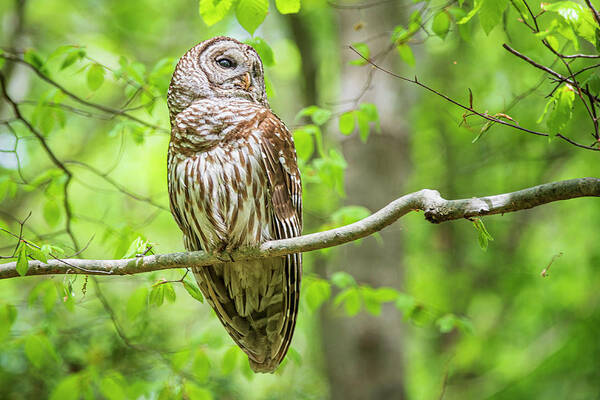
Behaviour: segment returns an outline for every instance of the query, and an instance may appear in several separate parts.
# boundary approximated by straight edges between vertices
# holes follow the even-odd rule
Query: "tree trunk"
[[[402,327],[401,315],[392,305],[385,305],[381,316],[373,316],[363,311],[355,317],[349,318],[326,308],[322,314],[322,336],[327,372],[331,382],[331,399],[405,399],[403,377]],[[407,166],[406,135],[402,127],[405,117],[400,113],[403,93],[398,86],[398,82],[382,74],[376,74],[370,88],[359,102],[371,102],[377,105],[380,114],[382,133],[378,134],[372,131],[366,144],[362,143],[356,134],[343,140],[343,152],[348,164],[346,179],[347,205],[359,205],[376,210],[401,193]],[[346,245],[339,250],[338,269],[330,266],[329,271],[342,270],[352,274],[359,283],[365,283],[374,287],[387,286],[401,289],[402,275],[402,233],[397,224],[381,233],[383,244],[379,243],[373,238],[367,238],[359,245]],[[357,10],[339,11],[342,15],[341,42],[347,44],[361,41],[385,31],[386,27],[393,27],[399,13],[394,2],[390,2],[360,14]],[[348,49],[343,52],[343,60],[346,64],[341,79],[342,84],[341,101],[352,99],[360,92],[368,77],[370,67],[347,66],[347,61],[358,57]],[[384,49],[389,45],[389,37],[385,37],[375,42],[369,42],[372,55]],[[355,25],[360,17],[366,18],[365,27],[357,31]],[[397,55],[394,51],[385,61],[390,61]]]

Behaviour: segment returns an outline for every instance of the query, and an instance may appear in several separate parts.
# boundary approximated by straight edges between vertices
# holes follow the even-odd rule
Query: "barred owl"
[[[301,182],[292,137],[285,125],[270,109],[266,96],[261,58],[253,48],[229,37],[217,37],[198,44],[181,57],[175,69],[168,91],[168,102],[171,126],[171,139],[168,152],[168,182],[171,212],[183,234],[184,245],[187,250],[228,251],[247,246],[256,246],[267,240],[296,237],[301,234],[302,224]],[[194,275],[202,292],[231,337],[248,356],[250,365],[255,372],[272,372],[280,364],[289,348],[296,323],[302,267],[301,254],[257,260],[223,262],[207,267],[193,268]]]

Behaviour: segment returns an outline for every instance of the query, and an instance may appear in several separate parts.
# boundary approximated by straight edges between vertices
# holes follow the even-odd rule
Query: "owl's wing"
[[[259,126],[261,134],[261,146],[263,154],[263,162],[267,173],[269,190],[271,195],[273,230],[277,239],[292,238],[300,235],[302,230],[302,190],[300,174],[297,164],[296,154],[291,134],[283,123],[274,114],[269,113]],[[302,269],[302,255],[299,253],[286,256],[284,270],[284,310],[283,314],[284,322],[282,332],[282,345],[274,358],[278,363],[283,360],[291,342],[298,310]]]

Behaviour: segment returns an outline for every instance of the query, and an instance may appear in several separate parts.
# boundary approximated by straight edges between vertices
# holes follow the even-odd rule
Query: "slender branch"
[[[437,191],[426,189],[400,197],[375,213],[355,223],[339,228],[289,239],[264,242],[260,247],[240,249],[227,254],[208,253],[200,251],[165,254],[118,260],[94,260],[72,259],[64,260],[78,267],[94,270],[93,274],[128,275],[166,269],[208,266],[228,260],[249,260],[310,251],[337,246],[368,236],[381,230],[412,211],[424,211],[425,218],[432,223],[437,223],[466,218],[513,212],[528,209],[552,202],[581,197],[600,197],[600,178],[581,178],[544,184],[514,192],[485,197],[454,200],[444,200]],[[53,259],[46,264],[36,261],[30,261],[27,275],[76,274],[80,272]],[[0,279],[18,277],[15,262],[0,264]]]
[[[123,117],[155,130],[165,133],[169,131],[163,127],[147,122],[123,110],[110,107],[100,104],[88,101],[73,93],[57,82],[50,78],[37,68],[35,66],[20,58],[6,54],[0,56],[9,61],[20,63],[28,67],[34,71],[36,75],[46,82],[53,86],[75,101],[83,105],[111,114]]]
[[[600,151],[600,147],[589,146],[576,142],[561,134],[552,135],[547,133],[537,131],[523,127],[515,123],[511,123],[503,120],[492,115],[487,114],[487,112],[481,112],[474,109],[471,104],[465,105],[454,99],[418,81],[417,77],[411,79],[392,72],[378,65],[358,52],[354,47],[350,46],[350,49],[366,61],[376,69],[396,78],[419,86],[426,90],[463,109],[471,113],[489,121],[510,127],[517,130],[535,135],[544,137],[555,136],[577,147],[594,151]],[[568,82],[568,79],[559,74],[558,75],[563,78]]]
[[[592,4],[590,0],[585,0],[586,4],[591,11],[597,24],[600,25],[600,14],[595,8]]]
[[[65,230],[70,238],[76,250],[78,248],[78,244],[72,229],[72,214],[73,214],[69,198],[69,187],[72,181],[73,176],[70,170],[66,167],[64,163],[59,160],[53,151],[49,146],[45,138],[22,114],[18,103],[9,96],[4,75],[0,71],[0,91],[2,96],[9,104],[16,118],[24,124],[27,128],[37,139],[48,156],[56,167],[63,171],[66,177],[63,187],[63,208],[64,206],[66,220],[65,225]]]

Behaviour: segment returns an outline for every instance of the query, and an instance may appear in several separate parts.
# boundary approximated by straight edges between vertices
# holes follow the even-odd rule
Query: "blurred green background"
[[[0,48],[31,63],[80,99],[127,112],[147,125],[70,99],[21,63],[3,62],[2,71],[13,99],[74,176],[68,187],[72,212],[71,225],[83,258],[109,259],[135,255],[149,241],[155,254],[182,251],[181,235],[168,210],[166,183],[166,154],[169,136],[166,90],[176,59],[201,40],[224,34],[256,45],[265,61],[272,109],[295,131],[304,185],[305,233],[347,224],[367,215],[401,195],[424,188],[437,189],[448,199],[497,194],[562,179],[599,175],[598,153],[495,125],[472,143],[485,124],[472,117],[463,122],[463,111],[428,92],[363,65],[349,45],[374,58],[379,65],[422,82],[468,105],[470,88],[477,110],[507,113],[521,125],[543,131],[554,129],[549,122],[539,121],[555,83],[502,48],[506,42],[543,64],[565,70],[520,19],[514,7],[499,0],[496,25],[487,35],[485,15],[477,15],[464,24],[457,24],[475,5],[470,1],[392,1],[370,2],[302,0],[300,13],[281,14],[273,1],[265,20],[251,37],[232,10],[210,27],[199,14],[197,1],[6,0],[0,4]],[[555,203],[531,210],[483,219],[493,239],[483,251],[472,223],[466,220],[431,226],[418,212],[407,216],[375,236],[336,248],[306,254],[301,309],[292,348],[283,366],[274,375],[254,375],[208,305],[199,303],[177,282],[156,286],[161,279],[179,281],[186,271],[174,270],[120,277],[50,276],[0,280],[0,398],[5,399],[329,399],[600,399],[600,288],[599,202],[588,198]],[[4,98],[0,102],[0,226],[18,235],[21,222],[31,213],[23,229],[25,239],[62,248],[67,256],[77,251],[65,229],[67,219],[63,206],[64,173],[56,169],[36,138],[15,116]],[[546,13],[538,19],[565,51],[598,54],[593,44],[568,35],[584,36],[559,13]],[[592,123],[580,103],[569,120],[560,120],[561,130],[576,141],[587,142]],[[11,256],[17,240],[4,232],[0,236],[1,256]],[[574,60],[577,69],[594,64],[593,59]],[[539,275],[552,262],[547,278]],[[541,5],[530,4],[536,15]],[[585,79],[595,79],[593,68]]]

